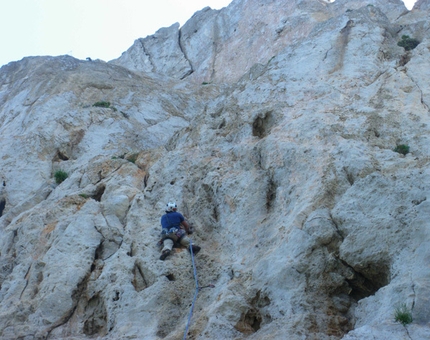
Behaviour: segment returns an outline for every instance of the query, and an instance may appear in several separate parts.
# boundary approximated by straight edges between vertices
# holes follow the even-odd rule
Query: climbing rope
[[[198,283],[197,272],[195,264],[194,255],[192,247],[192,242],[190,238],[190,246],[189,244],[193,268],[194,277],[195,281],[195,291],[189,314],[188,319],[183,338],[183,340],[186,340],[186,338],[189,328],[190,325],[193,312],[194,306],[199,290],[204,288],[209,287],[213,288],[215,286],[211,284],[207,286],[203,287],[199,287]]]
[[[195,291],[189,314],[188,319],[183,338],[183,340],[185,340],[188,332],[194,307],[195,302],[199,291],[197,272],[195,264],[194,256],[192,248],[192,242],[190,238],[190,246],[189,244],[193,268],[194,277],[195,281]]]

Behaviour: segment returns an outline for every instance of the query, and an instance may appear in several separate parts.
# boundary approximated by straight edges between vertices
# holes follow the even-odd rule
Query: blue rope
[[[197,274],[194,257],[192,246],[192,242],[190,238],[190,246],[189,244],[193,268],[195,283],[196,288],[195,291],[194,296],[191,307],[186,328],[184,333],[183,340],[185,340],[188,332],[191,320],[195,302],[199,291],[199,288]]]

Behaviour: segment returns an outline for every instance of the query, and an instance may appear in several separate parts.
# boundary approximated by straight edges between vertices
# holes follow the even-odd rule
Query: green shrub
[[[90,197],[86,194],[82,193],[78,195],[86,199]]]
[[[61,170],[59,170],[55,172],[54,176],[57,184],[59,184],[63,182],[68,176],[69,175],[65,172]]]
[[[411,311],[407,308],[405,304],[402,304],[400,307],[396,308],[394,316],[396,322],[400,322],[403,326],[406,326],[408,324],[412,323],[413,320]]]
[[[104,101],[100,101],[95,103],[94,102],[93,107],[100,107],[109,108],[111,104],[112,103]]]
[[[401,47],[402,47],[407,51],[412,50],[417,47],[420,42],[417,40],[413,38],[411,38],[407,35],[403,35],[402,38],[403,39],[396,44]]]
[[[399,144],[401,145],[397,145],[395,149],[392,151],[394,151],[401,154],[405,155],[409,153],[409,146],[404,144]]]

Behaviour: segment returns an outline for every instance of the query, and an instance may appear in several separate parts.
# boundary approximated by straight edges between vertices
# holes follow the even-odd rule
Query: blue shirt
[[[183,223],[184,219],[183,215],[178,212],[172,211],[174,212],[166,212],[166,214],[161,217],[161,224],[163,229],[166,228],[179,227],[182,221]]]

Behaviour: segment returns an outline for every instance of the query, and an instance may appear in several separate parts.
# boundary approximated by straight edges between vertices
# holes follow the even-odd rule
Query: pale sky
[[[156,32],[160,27],[168,27],[178,21],[182,26],[195,12],[208,6],[214,9],[219,9],[228,5],[233,0],[0,0],[1,15],[0,20],[0,66],[12,61],[19,60],[26,56],[49,55],[54,56],[67,54],[82,60],[87,57],[108,61],[118,57],[131,46],[136,39],[143,38]],[[411,9],[415,0],[404,0],[407,8]]]
[[[208,6],[214,9],[219,9],[227,6],[232,0],[0,0],[0,66],[12,61],[19,60],[26,56],[47,55],[54,56],[68,54],[79,59],[83,59],[87,57],[108,61],[118,57],[131,46],[136,39],[154,34],[160,27],[168,27],[178,21],[182,26],[195,12]]]

